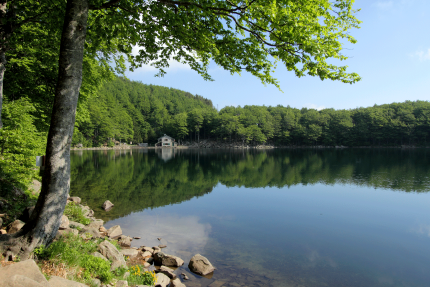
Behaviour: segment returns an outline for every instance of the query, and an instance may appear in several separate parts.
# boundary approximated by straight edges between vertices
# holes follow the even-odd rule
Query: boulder
[[[145,251],[142,253],[142,257],[145,258],[147,258],[152,257],[152,253],[149,252],[149,251]]]
[[[58,230],[56,235],[55,238],[57,240],[63,236],[64,235],[68,233],[72,233],[76,235],[78,235],[78,230],[69,228],[62,230]]]
[[[122,254],[117,250],[113,244],[106,240],[100,244],[98,248],[101,254],[113,262],[111,266],[111,270],[113,270],[121,266],[126,268],[126,263]]]
[[[131,245],[132,238],[124,235],[121,235],[119,239],[118,240],[118,241],[120,245],[121,246],[126,247],[130,247]]]
[[[108,200],[107,200],[103,203],[102,208],[106,211],[108,211],[113,208],[114,204]]]
[[[120,237],[118,236],[122,235],[122,231],[119,225],[116,225],[112,227],[107,230],[107,233],[108,237],[112,239],[113,238]]]
[[[169,287],[186,287],[186,285],[181,282],[179,278],[175,278],[177,279],[171,280]]]
[[[103,226],[104,222],[104,221],[100,219],[97,219],[91,222],[91,223],[86,226],[89,227],[93,227],[99,230],[99,231],[103,231],[99,229]],[[105,230],[104,230],[105,232],[107,231]]]
[[[104,226],[101,226],[99,229],[99,231],[104,233],[108,231],[107,230]]]
[[[101,237],[100,233],[97,228],[93,227],[88,227],[83,228],[81,232],[79,233],[85,235],[86,239],[95,238],[99,238]]]
[[[18,232],[25,224],[23,221],[19,220],[16,220],[14,221],[8,225],[8,234],[10,234]]]
[[[77,222],[71,221],[69,219],[69,227],[71,228],[80,229],[84,229],[85,227],[86,226],[82,224]]]
[[[42,285],[42,284],[27,277],[22,275],[13,275],[10,277],[5,279],[0,282],[0,286],[5,287],[44,287],[48,285]]]
[[[49,283],[41,272],[34,260],[31,259],[23,261],[4,267],[0,267],[0,285],[3,286],[39,286],[31,281],[37,282],[40,286],[49,287]],[[27,285],[26,284],[20,285],[7,285],[5,282],[10,280],[15,280],[15,282],[25,282],[30,283]],[[19,277],[13,277],[17,275]],[[24,277],[28,278],[28,280],[24,278]],[[5,285],[1,285],[2,282]],[[32,283],[33,285],[29,284]]]
[[[60,230],[64,230],[68,228],[69,228],[69,224],[70,224],[68,217],[64,215],[62,215],[61,220],[60,226],[59,228]]]
[[[215,269],[212,265],[207,258],[199,254],[195,254],[191,259],[188,266],[191,272],[204,276],[214,271]]]
[[[83,215],[83,216],[88,217],[93,217],[94,215],[94,211],[87,206],[83,206],[81,207]]]
[[[156,273],[160,273],[164,274],[170,278],[170,279],[174,279],[176,278],[176,274],[173,273],[174,270],[165,266],[161,266],[160,268],[155,270]]]
[[[155,250],[150,247],[142,246],[141,249],[143,251],[147,251],[151,253],[151,255],[154,251]]]
[[[87,287],[87,285],[74,281],[73,281],[63,278],[55,276],[52,276],[49,281],[50,286],[61,287]]]
[[[158,253],[154,253],[154,261],[156,265],[160,265],[176,267],[182,266],[184,263],[184,261],[180,258],[176,256],[163,253],[164,252],[156,252]]]
[[[66,200],[76,203],[74,204],[80,204],[81,202],[81,198],[79,197],[70,197]]]
[[[116,283],[116,287],[128,287],[128,282],[125,280],[120,280]]]
[[[155,287],[166,287],[170,282],[170,281],[169,277],[161,273],[160,272],[157,276],[157,281],[156,279]]]
[[[124,256],[126,256],[130,258],[136,257],[138,255],[139,251],[134,249],[123,249],[119,252]]]

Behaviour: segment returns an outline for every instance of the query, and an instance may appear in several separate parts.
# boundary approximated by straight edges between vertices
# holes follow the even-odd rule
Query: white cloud
[[[327,107],[323,106],[318,106],[314,104],[306,104],[305,107],[309,109],[314,109],[319,111],[324,109]]]
[[[417,51],[413,54],[410,56],[415,57],[416,57],[421,61],[423,61],[430,60],[430,48],[428,49],[426,50],[428,51],[423,50],[419,51]]]
[[[429,237],[430,237],[430,225],[426,224],[421,224],[421,225],[412,229],[412,232],[419,234],[425,235]]]
[[[393,7],[393,1],[379,1],[373,4],[375,5],[375,6],[380,9],[385,10],[389,9]]]

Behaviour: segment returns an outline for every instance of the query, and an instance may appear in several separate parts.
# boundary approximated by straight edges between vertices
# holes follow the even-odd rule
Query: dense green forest
[[[98,219],[109,220],[148,208],[154,208],[189,200],[194,197],[202,196],[212,191],[218,183],[231,187],[263,188],[268,187],[282,188],[296,185],[321,184],[329,185],[344,184],[386,189],[405,192],[428,192],[429,180],[423,180],[430,172],[429,160],[430,152],[426,149],[333,149],[329,150],[307,149],[243,150],[176,149],[169,157],[163,156],[164,150],[131,149],[125,150],[86,151],[79,150],[72,152],[72,171],[71,194],[80,197],[96,211]],[[116,205],[109,213],[103,212],[101,206],[107,198]],[[289,192],[286,188],[282,192]]]
[[[167,134],[179,140],[198,141],[202,139],[208,139],[254,145],[268,143],[282,146],[291,145],[358,146],[392,146],[409,145],[426,146],[430,138],[430,102],[422,101],[395,103],[371,107],[346,110],[325,109],[320,111],[305,108],[301,109],[280,106],[272,107],[260,106],[226,107],[217,112],[211,101],[200,96],[170,88],[143,84],[118,77],[102,87],[95,97],[88,100],[88,117],[79,117],[72,144],[82,143],[86,146],[100,146],[105,143],[114,144],[107,139],[138,143],[143,142],[154,143],[160,135]]]

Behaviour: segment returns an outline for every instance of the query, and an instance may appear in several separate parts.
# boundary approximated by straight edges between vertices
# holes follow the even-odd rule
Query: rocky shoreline
[[[161,252],[167,246],[162,244],[150,247],[143,245],[138,248],[131,246],[131,241],[141,239],[137,237],[131,237],[123,234],[120,225],[105,229],[103,220],[94,218],[94,211],[87,206],[82,205],[80,197],[68,197],[68,203],[72,202],[81,208],[84,216],[91,222],[87,225],[69,220],[68,216],[62,215],[61,222],[55,241],[69,233],[79,236],[85,240],[94,240],[105,239],[98,246],[98,251],[90,254],[111,263],[111,272],[120,267],[125,268],[137,264],[141,265],[147,270],[152,267],[156,274],[156,287],[187,287],[182,281],[190,278],[184,273],[178,276],[175,272],[176,268],[184,265],[184,261],[179,257]],[[82,287],[87,285],[58,276],[51,276],[48,281],[32,258],[18,263],[2,262],[7,266],[0,267],[0,286],[16,287],[20,286],[37,287],[41,286],[50,287],[58,286],[77,287]],[[213,273],[215,269],[206,257],[196,253],[191,259],[188,265],[190,271],[198,275],[203,276]],[[108,287],[121,287],[134,286],[143,287],[147,285],[128,285],[127,277],[131,275],[129,271],[124,274],[122,280],[114,280],[108,284],[102,284],[100,280],[96,278],[91,281],[91,286]],[[7,233],[14,233],[21,229],[25,223],[20,220],[16,220],[7,226]],[[104,205],[105,210],[113,209],[113,204],[106,201]],[[116,249],[115,245],[121,246],[121,250]],[[33,211],[28,207],[28,212]]]

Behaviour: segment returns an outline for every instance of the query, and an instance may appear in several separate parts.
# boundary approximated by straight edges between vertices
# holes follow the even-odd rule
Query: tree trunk
[[[67,199],[70,187],[70,147],[72,139],[77,104],[82,78],[82,67],[84,46],[88,13],[88,0],[68,0],[62,34],[59,61],[59,71],[52,116],[48,137],[46,153],[46,166],[42,181],[42,188],[34,210],[29,220],[21,230],[14,234],[0,236],[0,248],[4,251],[8,250],[9,255],[18,255],[23,259],[27,259],[35,247],[42,245],[48,246],[54,238],[58,230]]]
[[[6,59],[5,50],[6,50],[4,46],[6,39],[6,33],[4,25],[3,27],[0,27],[0,129],[4,128],[3,127],[2,118],[2,114],[3,92],[3,84],[4,74],[6,69],[5,64],[6,66]],[[7,1],[5,0],[0,0],[0,23],[2,23],[6,16],[6,15],[7,9],[6,11]]]

